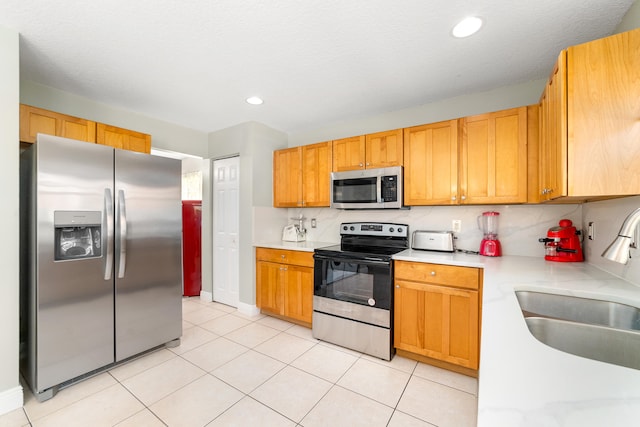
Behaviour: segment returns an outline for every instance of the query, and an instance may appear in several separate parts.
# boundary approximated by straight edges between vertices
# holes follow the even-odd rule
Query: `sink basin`
[[[629,305],[608,301],[530,291],[516,291],[516,296],[525,317],[545,317],[621,329],[640,331],[640,309]]]
[[[640,370],[640,308],[608,301],[530,291],[516,291],[516,295],[528,328],[532,335],[542,343],[565,352],[595,360]]]

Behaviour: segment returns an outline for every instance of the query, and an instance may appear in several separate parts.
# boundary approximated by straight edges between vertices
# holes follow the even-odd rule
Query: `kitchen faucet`
[[[607,249],[600,255],[605,258],[622,264],[626,264],[630,257],[629,248],[637,248],[637,240],[636,236],[638,227],[640,223],[640,207],[629,214],[625,219],[617,236]]]

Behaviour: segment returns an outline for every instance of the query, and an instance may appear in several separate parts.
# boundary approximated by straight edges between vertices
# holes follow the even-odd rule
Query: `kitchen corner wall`
[[[239,232],[239,255],[240,259],[239,286],[239,300],[246,306],[255,306],[255,253],[253,246],[255,239],[253,233],[269,236],[269,231],[256,226],[256,217],[264,221],[277,223],[286,221],[286,209],[273,209],[272,204],[272,151],[287,147],[287,135],[257,122],[249,122],[209,134],[208,163],[203,172],[202,267],[202,288],[205,293],[213,293],[213,221],[212,162],[216,159],[239,155],[240,159]]]

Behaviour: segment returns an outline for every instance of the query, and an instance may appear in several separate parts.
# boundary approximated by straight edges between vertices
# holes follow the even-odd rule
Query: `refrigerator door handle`
[[[124,190],[119,190],[118,195],[118,213],[119,245],[120,250],[119,250],[118,273],[118,278],[124,278],[126,266],[126,253],[127,231],[127,226],[126,211]]]
[[[103,226],[103,230],[106,230],[106,239],[106,252],[105,263],[104,280],[110,280],[112,275],[113,267],[113,258],[114,244],[113,239],[114,235],[113,230],[113,201],[111,189],[105,187],[104,194],[104,205]]]

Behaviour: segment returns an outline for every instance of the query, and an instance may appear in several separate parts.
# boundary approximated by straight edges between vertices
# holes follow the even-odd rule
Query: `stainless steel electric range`
[[[340,224],[341,244],[314,250],[314,261],[313,336],[318,339],[359,351],[386,360],[391,360],[394,354],[393,341],[393,270],[392,255],[407,249],[409,241],[408,224],[355,222]]]

